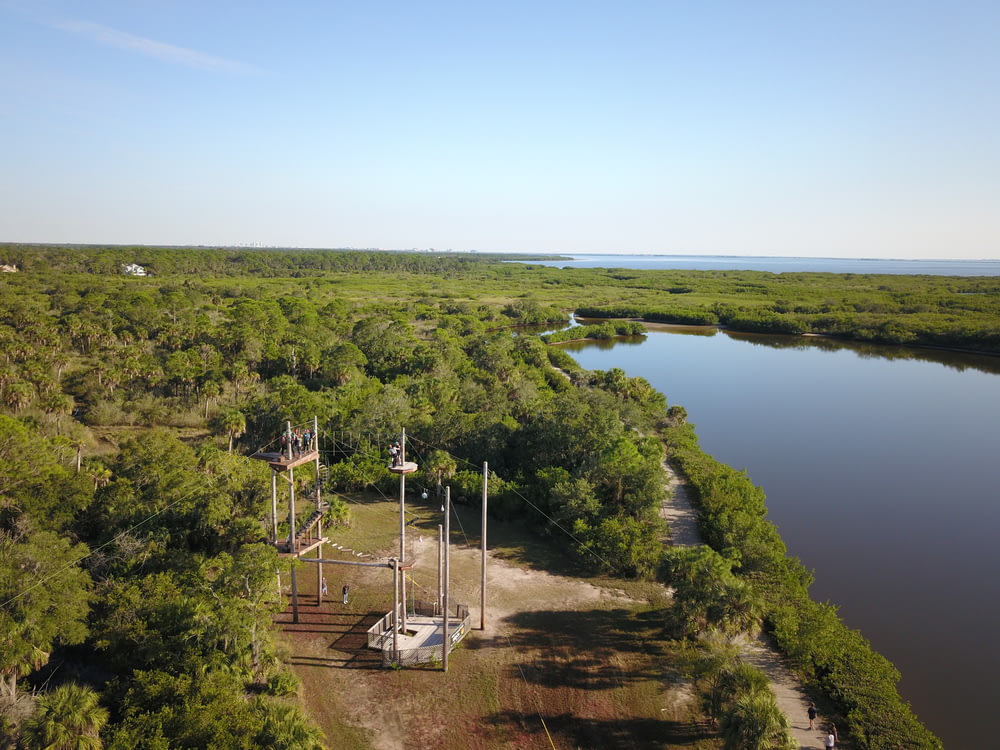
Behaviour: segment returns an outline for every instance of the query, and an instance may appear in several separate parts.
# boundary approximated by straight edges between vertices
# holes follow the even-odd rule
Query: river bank
[[[784,662],[780,653],[772,641],[761,633],[754,637],[741,638],[739,642],[742,659],[764,673],[768,678],[778,706],[788,721],[790,732],[799,750],[822,750],[825,735],[820,728],[831,718],[820,716],[813,729],[809,729],[808,708],[815,700],[806,693],[801,681]],[[688,483],[666,459],[663,464],[668,483],[669,495],[661,507],[660,515],[668,524],[670,529],[669,536],[670,543],[677,546],[694,546],[703,543],[698,528],[698,515],[690,497]]]

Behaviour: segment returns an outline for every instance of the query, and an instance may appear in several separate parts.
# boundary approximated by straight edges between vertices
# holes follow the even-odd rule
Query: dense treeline
[[[845,275],[852,283],[850,288],[838,288],[842,277],[828,274],[765,274],[748,272],[726,289],[730,298],[705,299],[705,284],[692,283],[687,287],[664,290],[668,294],[685,296],[670,305],[638,303],[580,307],[575,314],[589,318],[634,318],[649,322],[691,325],[721,325],[735,331],[792,335],[809,333],[866,342],[959,348],[1000,354],[1000,284],[995,277],[906,277]]]
[[[646,270],[559,268],[531,265],[529,257],[447,253],[404,253],[369,251],[160,248],[117,246],[104,248],[0,244],[0,262],[17,264],[26,274],[87,273],[105,280],[120,273],[127,263],[145,264],[150,272],[190,288],[202,288],[211,295],[236,296],[247,293],[246,284],[225,284],[226,279],[297,279],[300,288],[321,290],[334,283],[349,293],[365,288],[367,272],[379,278],[378,296],[383,299],[452,299],[475,303],[499,295],[512,300],[526,297],[586,317],[631,317],[653,322],[699,325],[723,325],[734,330],[784,334],[812,333],[874,343],[950,347],[1000,354],[1000,278],[735,271]]]
[[[808,601],[809,578],[765,520],[764,496],[743,477],[702,457],[682,415],[645,381],[616,370],[590,373],[524,327],[564,325],[569,311],[690,323],[716,322],[773,331],[775,316],[831,315],[858,330],[887,325],[903,306],[957,344],[959,328],[981,342],[996,336],[996,279],[930,279],[738,272],[636,272],[538,267],[479,256],[390,253],[4,246],[2,260],[21,270],[0,276],[0,662],[4,697],[0,721],[26,738],[51,730],[70,705],[91,717],[74,731],[114,747],[316,747],[320,740],[294,701],[294,680],[277,658],[270,617],[282,604],[273,583],[281,563],[265,540],[267,470],[241,455],[271,444],[284,425],[319,420],[321,433],[351,436],[323,454],[335,492],[391,491],[393,481],[379,448],[404,427],[425,485],[449,483],[459,498],[473,496],[483,460],[493,470],[491,510],[504,518],[522,518],[576,555],[585,570],[620,576],[665,577],[677,593],[666,620],[680,635],[747,630],[764,617],[787,654],[836,702],[861,747],[936,746],[895,692],[895,671],[826,607]],[[667,422],[670,448],[699,491],[707,547],[660,555],[663,441],[657,436]],[[547,339],[636,334],[641,323],[576,327]],[[147,264],[152,277],[124,277],[123,264]],[[747,708],[727,693],[727,712]],[[34,702],[25,688],[46,686]]]
[[[547,343],[555,343],[583,339],[610,339],[619,336],[634,336],[645,335],[645,327],[639,322],[623,322],[619,321],[597,324],[576,326],[571,328],[567,328],[542,335],[541,339]]]
[[[121,273],[123,266],[135,263],[152,276],[207,275],[218,277],[269,277],[288,276],[298,278],[331,272],[354,273],[372,272],[457,273],[481,263],[482,259],[499,260],[522,256],[377,251],[373,250],[354,250],[214,248],[210,249],[185,247],[39,245],[10,243],[0,245],[3,263],[14,264],[26,273],[65,272],[109,275]]]
[[[213,277],[203,269],[197,281],[165,277],[126,278],[113,268],[102,276],[91,271],[23,271],[0,278],[0,663],[3,735],[30,743],[59,732],[100,741],[107,747],[315,748],[322,740],[294,700],[296,681],[277,657],[271,618],[284,604],[273,582],[285,565],[265,539],[270,482],[266,466],[240,455],[271,444],[286,421],[302,425],[317,416],[322,434],[352,435],[328,452],[330,492],[347,493],[394,486],[379,441],[404,429],[427,482],[448,481],[460,497],[476,485],[473,468],[487,458],[494,472],[495,512],[508,518],[529,514],[537,526],[577,555],[585,569],[627,576],[652,576],[657,564],[663,447],[647,435],[666,403],[648,384],[619,372],[561,374],[551,367],[546,346],[521,325],[566,320],[566,311],[517,294],[485,303],[445,298],[406,299],[372,290],[399,274],[351,276],[360,287],[347,294],[333,278],[311,287],[288,278]],[[432,264],[425,274],[435,280],[442,267]],[[334,494],[330,513],[345,512]]]

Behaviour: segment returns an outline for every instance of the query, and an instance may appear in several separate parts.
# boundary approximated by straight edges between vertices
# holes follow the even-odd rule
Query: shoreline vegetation
[[[447,482],[457,499],[476,496],[481,462],[490,462],[491,515],[523,524],[571,557],[581,574],[663,582],[676,590],[673,603],[656,610],[665,635],[711,662],[714,641],[766,627],[810,688],[825,696],[850,746],[864,750],[941,747],[897,693],[898,671],[838,619],[835,607],[809,600],[810,575],[787,551],[766,513],[763,492],[745,476],[703,454],[684,411],[644,381],[617,370],[588,372],[525,326],[562,327],[570,314],[635,312],[637,317],[744,325],[770,333],[834,332],[867,343],[964,342],[1000,354],[1000,279],[550,268],[504,262],[504,256],[354,251],[279,251],[185,248],[42,246],[0,244],[0,262],[18,270],[0,275],[0,697],[0,746],[40,736],[67,706],[88,706],[90,721],[73,729],[109,748],[176,746],[319,748],[323,739],[301,708],[295,677],[281,658],[271,621],[285,606],[274,586],[274,570],[288,571],[266,540],[270,503],[267,467],[244,457],[273,441],[285,425],[320,420],[329,529],[350,523],[352,498],[396,492],[383,448],[403,429],[421,467],[413,481],[432,488]],[[706,548],[664,553],[662,461],[669,457],[692,486]],[[741,687],[705,696],[725,732],[739,725]],[[582,328],[598,337],[641,334],[642,322],[607,321]],[[581,337],[580,326],[544,338]],[[720,747],[717,733],[703,747]]]

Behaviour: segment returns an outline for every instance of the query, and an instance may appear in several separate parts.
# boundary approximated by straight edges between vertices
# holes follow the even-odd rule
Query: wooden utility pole
[[[399,624],[398,618],[399,612],[399,560],[393,559],[394,581],[394,605],[392,617],[390,618],[393,630],[393,662],[398,664],[399,656],[398,644]]]
[[[316,453],[314,465],[315,473],[316,513],[323,514],[321,489],[319,445],[318,434],[318,418],[314,415],[311,441],[316,441]],[[323,599],[323,565],[320,561],[317,565],[316,587],[317,593],[317,606],[321,606]],[[322,514],[317,521],[317,538],[319,542],[315,556],[321,560],[323,556],[323,531]],[[304,446],[306,453],[313,448],[311,444]]]
[[[289,551],[293,554],[297,553],[295,542],[295,498],[294,467],[289,464],[288,473],[288,480],[290,489],[289,510],[289,532],[288,541]],[[288,457],[290,462],[292,459],[292,451],[291,442],[292,438],[291,423],[287,422],[286,427],[289,438]]]
[[[399,561],[401,566],[405,565],[405,528],[406,524],[405,519],[405,481],[406,473],[401,471],[399,474],[400,524],[400,548]],[[402,626],[404,633],[406,630],[406,596],[405,571],[404,569],[401,585],[402,605],[403,603],[402,616]],[[406,435],[404,427],[401,434],[400,447],[400,466],[405,466],[405,447]]]
[[[273,527],[272,543],[277,545],[278,541],[277,486],[277,472],[272,469],[272,529]]]
[[[481,617],[480,630],[485,630],[486,612],[486,593],[487,577],[486,573],[487,563],[487,494],[488,472],[488,464],[484,461],[483,466],[482,493],[481,549],[481,603],[480,607]]]
[[[450,485],[445,490],[444,548],[443,615],[443,642],[442,663],[443,671],[447,673],[450,641],[449,628],[449,588],[450,566]]]

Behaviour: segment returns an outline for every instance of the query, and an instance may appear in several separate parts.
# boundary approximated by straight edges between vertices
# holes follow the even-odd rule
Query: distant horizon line
[[[705,252],[581,251],[549,250],[495,250],[439,248],[386,248],[382,247],[273,245],[258,243],[226,243],[204,244],[93,242],[0,241],[0,247],[15,245],[124,248],[128,247],[147,248],[281,250],[367,252],[397,252],[495,255],[527,255],[569,257],[635,257],[658,258],[783,259],[885,261],[943,263],[1000,263],[999,257],[957,258],[940,257],[936,258],[857,255],[783,255],[777,254]]]

